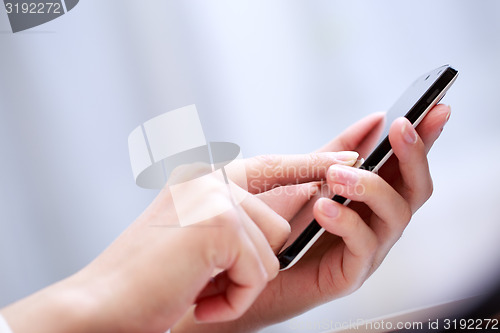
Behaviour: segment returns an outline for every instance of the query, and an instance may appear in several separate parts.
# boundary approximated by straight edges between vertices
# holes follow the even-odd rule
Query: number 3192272
[[[23,13],[24,14],[62,14],[61,9],[61,3],[46,2],[44,3],[5,3],[6,10],[8,14],[14,13],[15,14]]]

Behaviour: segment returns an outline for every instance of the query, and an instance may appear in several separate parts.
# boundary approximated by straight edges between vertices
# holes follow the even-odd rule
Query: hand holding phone
[[[379,142],[376,147],[363,163],[360,168],[368,170],[376,173],[389,158],[393,152],[388,136],[390,126],[397,117],[405,116],[415,128],[422,120],[432,107],[439,103],[458,76],[458,71],[447,65],[445,65],[421,76],[408,88],[400,98],[388,112],[384,131]],[[281,270],[292,267],[311,247],[321,236],[325,230],[320,226],[316,220],[312,220],[296,239],[289,240],[285,245],[285,249],[280,252],[278,256]],[[350,200],[338,195],[334,195],[333,200],[344,205],[348,205]],[[306,210],[312,207],[305,207]]]
[[[295,316],[315,306],[349,294],[361,286],[368,277],[380,264],[406,227],[409,218],[429,197],[432,185],[426,154],[441,133],[450,115],[450,108],[444,105],[438,105],[431,110],[415,131],[408,120],[400,118],[395,121],[390,129],[390,139],[395,157],[389,159],[377,175],[365,170],[348,168],[360,176],[360,184],[379,187],[356,198],[339,191],[354,200],[347,207],[332,200],[333,195],[318,199],[314,205],[301,208],[310,197],[309,190],[317,185],[312,183],[287,186],[288,193],[294,192],[302,200],[283,200],[283,196],[266,192],[259,194],[259,198],[281,216],[286,217],[292,224],[292,233],[297,229],[299,236],[303,228],[297,228],[296,222],[305,213],[305,227],[315,218],[326,231],[293,268],[283,271],[267,285],[251,308],[239,319],[214,328],[218,331],[234,331],[244,327],[249,330],[258,330],[275,323]],[[383,124],[383,114],[371,114],[350,126],[338,136],[318,150],[318,152],[341,151],[358,151],[363,157],[368,155]],[[337,218],[326,217],[320,209],[322,203],[334,205],[341,212]],[[417,136],[417,142],[407,143],[403,134],[405,129]],[[209,331],[213,326],[196,325],[200,332]],[[326,180],[329,184],[335,184],[328,176]]]

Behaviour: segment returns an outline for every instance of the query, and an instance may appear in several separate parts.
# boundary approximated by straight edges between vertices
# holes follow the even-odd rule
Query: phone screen
[[[445,65],[423,75],[413,82],[389,110],[386,115],[386,120],[383,132],[376,147],[366,159],[361,168],[376,172],[385,162],[392,153],[392,149],[387,136],[391,125],[396,118],[404,116],[410,120],[415,128],[425,116],[429,110],[441,100],[448,89],[453,84],[459,72],[447,65]]]
[[[380,139],[375,148],[360,167],[375,172],[379,169],[392,154],[392,149],[388,137],[389,129],[394,120],[399,117],[404,116],[416,127],[425,116],[429,110],[441,100],[448,89],[453,84],[459,72],[449,66],[445,65],[423,75],[413,82],[410,86],[387,112],[384,129]],[[318,198],[325,195],[319,195],[307,204],[303,208],[291,221],[292,231],[290,238],[278,256],[281,269],[287,269],[297,262],[316,241],[323,234],[324,230],[312,217],[312,207]],[[345,205],[349,204],[350,200],[335,194],[332,199]]]
[[[422,97],[432,86],[448,66],[444,66],[425,74],[420,77],[411,84],[395,103],[387,112],[384,129],[376,146],[378,146],[388,135],[391,124],[398,118],[409,113]],[[433,99],[438,96],[441,90],[436,88],[433,94],[429,98]],[[433,101],[429,99],[429,104]],[[438,100],[435,104],[439,103]]]

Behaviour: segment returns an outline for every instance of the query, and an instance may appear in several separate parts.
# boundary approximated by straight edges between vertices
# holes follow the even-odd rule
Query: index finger
[[[324,179],[328,169],[332,164],[353,165],[356,161],[359,155],[357,152],[347,151],[341,151],[339,152],[326,152],[297,155],[264,155],[251,158],[244,161],[245,172],[247,180],[247,188],[249,192],[254,194],[264,192],[272,189],[278,186],[305,183]]]

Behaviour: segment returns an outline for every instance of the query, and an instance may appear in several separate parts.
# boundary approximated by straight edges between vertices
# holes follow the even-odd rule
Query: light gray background
[[[264,330],[268,332],[299,331],[318,332],[342,321],[363,319],[476,294],[495,279],[500,255],[499,150],[500,2],[496,1],[289,1],[161,1],[85,0],[63,17],[26,32],[11,34],[5,11],[0,11],[0,306],[6,305],[80,269],[99,253],[140,214],[157,193],[135,187],[129,163],[126,138],[131,130],[144,121],[169,110],[196,102],[208,141],[231,141],[241,145],[244,156],[268,153],[310,152],[335,136],[348,125],[371,112],[387,109],[418,75],[449,62],[462,72],[443,102],[452,104],[453,114],[442,136],[429,156],[436,189],[430,201],[416,214],[400,242],[395,246],[380,269],[356,293],[313,310],[293,320]]]

